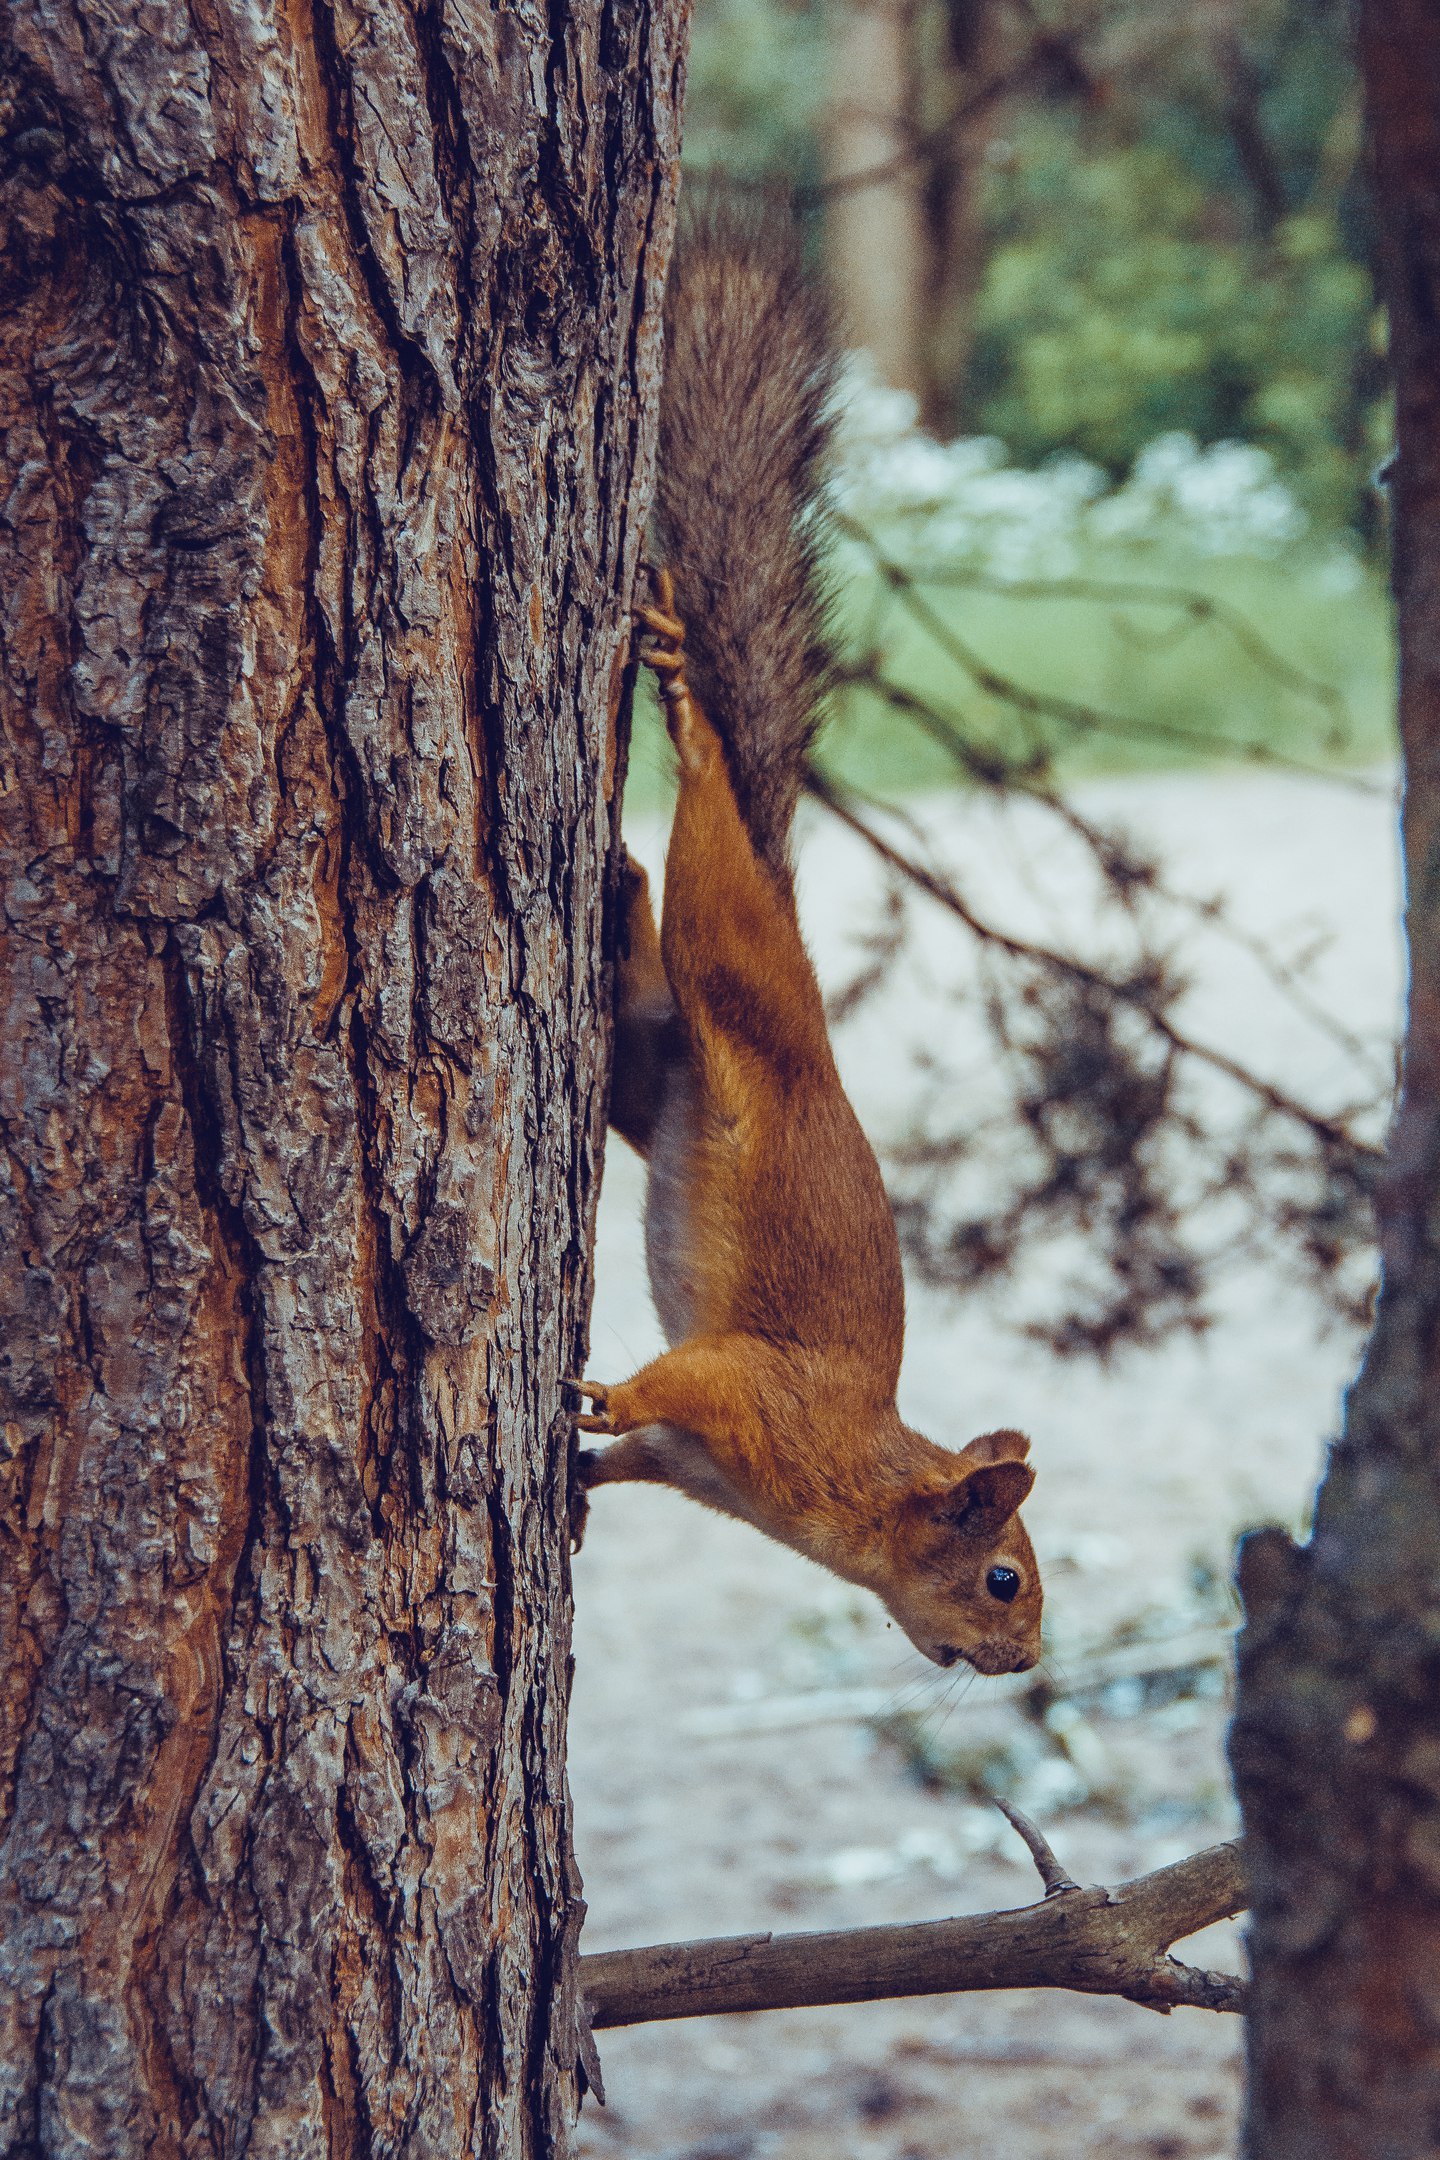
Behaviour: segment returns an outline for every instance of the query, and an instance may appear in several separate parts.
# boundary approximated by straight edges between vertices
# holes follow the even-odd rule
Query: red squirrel
[[[658,935],[643,870],[626,861],[611,1122],[648,1160],[647,1249],[653,1293],[670,1349],[622,1383],[571,1382],[594,1407],[575,1421],[584,1432],[623,1437],[577,1457],[576,1544],[593,1488],[622,1480],[658,1481],[739,1518],[877,1595],[919,1650],[943,1666],[963,1658],[984,1674],[1029,1669],[1039,1656],[1042,1595],[1034,1553],[1017,1511],[1034,1483],[1023,1434],[996,1430],[951,1453],[904,1424],[896,1405],[904,1319],[899,1241],[877,1163],[837,1076],[819,986],[798,925],[789,854],[790,825],[831,668],[821,567],[823,474],[836,363],[826,309],[804,273],[790,224],[719,194],[685,218],[668,286],[657,524],[666,565],[638,614],[644,659],[657,674],[680,773]]]

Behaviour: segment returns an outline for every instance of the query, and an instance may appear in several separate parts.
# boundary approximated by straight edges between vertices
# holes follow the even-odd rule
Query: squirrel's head
[[[1033,1548],[1017,1511],[1033,1486],[1035,1474],[1026,1461],[1030,1442],[1019,1432],[1004,1430],[977,1437],[947,1463],[937,1466],[901,1500],[891,1554],[894,1569],[881,1592],[887,1607],[917,1647],[935,1662],[949,1666],[962,1658],[983,1674],[1028,1670],[1039,1658],[1042,1592]]]

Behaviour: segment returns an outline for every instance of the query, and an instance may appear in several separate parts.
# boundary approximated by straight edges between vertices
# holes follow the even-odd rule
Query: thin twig
[[[1124,901],[1130,884],[1139,885],[1163,902],[1185,912],[1245,952],[1304,1018],[1323,1032],[1348,1055],[1368,1065],[1378,1081],[1375,1052],[1306,991],[1263,943],[1234,924],[1216,903],[1179,892],[1149,871],[1114,876],[1114,866],[1124,859],[1118,842],[1051,786],[1036,778],[1034,765],[1018,765],[997,754],[979,749],[964,733],[960,715],[947,712],[870,666],[842,670],[840,681],[868,687],[933,739],[972,783],[1000,799],[1016,794],[1048,811],[1088,847]],[[901,818],[920,837],[915,821],[894,805],[886,805],[890,814]]]
[[[912,565],[908,574],[917,585],[971,589],[1018,600],[1084,599],[1119,606],[1161,606],[1186,614],[1197,624],[1212,624],[1225,630],[1250,660],[1297,695],[1320,705],[1343,732],[1349,732],[1351,717],[1344,695],[1335,686],[1305,672],[1270,645],[1241,612],[1220,599],[1184,586],[1161,582],[1093,579],[1077,575],[1046,579],[1008,579],[958,566],[919,568]]]
[[[1055,721],[1082,735],[1108,734],[1123,739],[1168,742],[1195,752],[1237,756],[1249,762],[1301,773],[1369,794],[1377,792],[1373,783],[1277,752],[1267,744],[1190,730],[1156,720],[1139,720],[1057,695],[1030,690],[990,665],[918,591],[912,574],[881,547],[868,530],[850,517],[840,516],[836,525],[865,550],[906,611],[984,693],[1033,718]]]
[[[956,108],[939,126],[918,133],[893,156],[849,172],[837,174],[823,181],[799,185],[794,192],[797,205],[802,210],[815,209],[840,197],[891,184],[944,154],[956,132],[1001,99],[1024,89],[1042,54],[1038,39],[1017,64],[996,74]]]
[[[1060,1861],[1043,1833],[1030,1817],[1002,1796],[992,1795],[995,1804],[1025,1844],[1039,1872],[1047,1898],[1079,1887]]]

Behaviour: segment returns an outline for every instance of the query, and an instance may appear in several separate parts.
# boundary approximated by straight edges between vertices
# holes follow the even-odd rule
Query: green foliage
[[[1026,65],[1026,42],[1041,21],[1037,10],[1007,12],[1017,90],[995,104],[983,195],[987,257],[977,307],[965,378],[950,385],[954,425],[999,436],[1019,459],[1037,462],[1058,449],[1077,451],[1119,476],[1155,436],[1183,429],[1203,444],[1235,438],[1268,448],[1318,524],[1374,536],[1378,510],[1368,479],[1390,441],[1380,336],[1367,260],[1368,216],[1359,158],[1360,114],[1345,0],[1252,0],[1232,17],[1239,37],[1228,44],[1224,14],[1159,0],[1140,11],[1122,0],[1074,10],[1061,3],[1044,8],[1045,37],[1075,57],[1070,73]],[[695,18],[687,122],[687,162],[800,185],[815,182],[834,0],[699,0]],[[924,125],[975,90],[971,77],[940,82],[953,0],[921,0],[915,38]],[[936,325],[937,348],[950,349],[952,325]]]
[[[827,16],[821,4],[786,4],[786,0],[701,0],[695,16],[687,87],[685,165],[695,170],[719,169],[749,178],[773,178],[791,184],[814,177],[817,139],[825,88]]]
[[[1148,141],[1086,156],[1077,151],[1076,128],[1050,114],[1023,115],[1006,168],[992,183],[994,246],[978,303],[976,358],[967,396],[967,416],[1028,461],[1060,447],[1076,450],[1118,474],[1156,434],[1183,428],[1203,442],[1237,438],[1269,448],[1315,517],[1330,526],[1352,522],[1385,437],[1386,414],[1364,364],[1374,338],[1369,273],[1347,252],[1334,209],[1292,212],[1266,238],[1217,228],[1214,197],[1172,151]]]

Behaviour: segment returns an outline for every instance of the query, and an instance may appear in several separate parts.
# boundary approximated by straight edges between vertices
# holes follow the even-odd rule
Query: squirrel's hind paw
[[[674,616],[674,574],[666,567],[647,560],[642,565],[643,572],[648,581],[655,605],[665,614]]]
[[[685,625],[674,610],[673,579],[668,571],[652,569],[650,573],[657,601],[637,603],[632,616],[641,633],[639,651],[642,662],[658,676],[669,729],[684,771],[697,776],[706,769],[708,753],[712,747],[712,732],[695,703],[686,678]]]
[[[633,610],[633,619],[640,633],[640,657],[661,679],[666,695],[684,689],[685,645],[685,625],[675,610],[673,577],[669,570],[650,565],[646,567],[653,598],[637,602]]]
[[[669,646],[682,647],[685,641],[685,626],[678,616],[653,604],[641,603],[634,609],[634,619],[648,635]]]
[[[636,609],[635,620],[641,631],[639,652],[642,662],[661,678],[662,694],[668,699],[686,693],[685,676],[684,629],[678,619],[655,608],[644,606]]]

